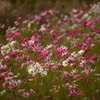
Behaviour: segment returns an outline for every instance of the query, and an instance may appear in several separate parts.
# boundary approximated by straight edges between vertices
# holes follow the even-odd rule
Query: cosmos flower
[[[62,64],[64,67],[68,66],[68,61],[66,60],[65,59],[62,63]]]
[[[22,96],[25,98],[28,98],[30,95],[30,93],[28,92],[23,92]]]

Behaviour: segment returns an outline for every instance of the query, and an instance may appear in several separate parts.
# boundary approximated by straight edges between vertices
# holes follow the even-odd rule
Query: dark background
[[[36,14],[44,10],[49,6],[51,5],[61,5],[62,7],[60,9],[61,9],[63,9],[62,11],[66,13],[66,12],[72,8],[78,8],[84,6],[88,4],[97,3],[99,1],[100,1],[100,0],[4,0],[0,0],[0,23],[6,21],[4,20],[9,19],[11,18],[12,20],[19,16],[19,15],[24,14],[33,13],[33,14],[35,13]],[[57,6],[55,7],[57,8],[55,9],[59,9]]]

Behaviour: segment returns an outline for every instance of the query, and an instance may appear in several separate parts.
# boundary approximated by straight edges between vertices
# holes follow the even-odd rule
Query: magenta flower
[[[92,22],[87,22],[86,24],[86,28],[87,27],[92,25]]]
[[[7,87],[6,83],[3,83],[2,86],[3,88],[7,88]]]
[[[5,75],[1,74],[0,75],[0,80],[4,79]]]
[[[83,77],[81,77],[77,79],[79,81],[83,79]]]
[[[36,31],[31,31],[32,34],[36,33]]]
[[[40,55],[40,58],[42,56],[43,57],[48,56],[46,55],[50,54],[49,50],[47,50],[43,51]]]
[[[92,81],[92,80],[93,79],[89,79],[84,82],[88,83]]]
[[[95,31],[97,32],[95,33],[100,33],[100,29],[99,29]]]
[[[11,38],[15,35],[13,33],[9,33],[7,34],[6,35],[6,39]]]
[[[43,37],[40,35],[39,35],[35,38],[40,39]]]
[[[15,38],[20,37],[23,35],[20,33],[16,33],[14,36]]]
[[[65,51],[61,48],[57,48],[56,51],[58,53],[63,53]]]
[[[11,55],[12,57],[16,58],[16,53],[12,52]]]
[[[83,93],[83,91],[81,90],[75,89],[77,90],[75,90],[71,93],[70,93],[69,97],[75,97],[79,95],[82,95]]]
[[[90,49],[88,47],[84,49],[85,53],[90,51]]]
[[[15,89],[19,86],[16,84],[11,84],[10,88],[13,89]]]

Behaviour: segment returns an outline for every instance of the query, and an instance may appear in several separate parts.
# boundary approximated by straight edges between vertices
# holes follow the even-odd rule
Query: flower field
[[[5,43],[0,44],[0,100],[8,100],[6,99],[15,100],[100,100],[100,43],[100,2],[97,4],[92,4],[88,5],[83,8],[79,9],[71,9],[68,13],[64,14],[59,10],[55,10],[53,6],[50,7],[44,11],[38,14],[34,15],[31,14],[27,15],[22,15],[18,17],[16,21],[14,21],[14,27],[9,26],[6,31],[5,39],[6,38]],[[0,27],[2,30],[5,26],[3,23]]]

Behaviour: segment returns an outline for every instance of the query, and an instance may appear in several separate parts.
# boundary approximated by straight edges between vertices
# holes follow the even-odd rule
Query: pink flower
[[[12,57],[16,57],[16,55],[13,51],[11,54]]]
[[[36,31],[31,31],[32,34],[36,33]]]
[[[23,28],[22,27],[21,31],[25,31],[27,29]]]
[[[95,31],[97,32],[95,33],[100,33],[100,29],[99,29]]]
[[[56,83],[59,79],[57,76],[53,81],[52,79],[52,83]]]
[[[0,69],[6,69],[7,67],[7,65],[0,65]]]
[[[4,79],[5,75],[1,74],[0,75],[0,80]]]
[[[88,47],[84,49],[85,53],[90,51],[90,49]]]
[[[66,73],[65,72],[64,77],[70,77],[72,75],[70,73]]]
[[[25,98],[27,98],[31,95],[30,94],[29,92],[25,92],[21,95]]]
[[[63,53],[65,51],[61,48],[57,48],[56,51],[58,53]]]
[[[6,83],[3,83],[2,86],[3,88],[7,88],[7,87]]]
[[[20,20],[22,19],[22,18],[21,16],[16,19]]]
[[[16,21],[13,23],[17,26],[20,24],[18,23],[20,22]]]
[[[97,29],[99,27],[92,25],[92,29]]]
[[[68,52],[67,55],[70,56],[71,54],[71,52]]]
[[[30,93],[31,93],[35,94],[36,92],[32,89],[30,89]]]
[[[12,77],[7,77],[6,76],[5,81],[11,81],[12,79]]]
[[[91,9],[92,5],[91,6],[90,4],[86,6],[88,7],[86,8]]]
[[[35,38],[40,39],[43,37],[40,35],[39,35]]]
[[[92,22],[87,22],[86,24],[86,28],[87,27],[92,25]]]
[[[96,44],[91,44],[91,47],[94,47],[95,45]]]
[[[77,16],[76,14],[76,18],[80,18],[81,15],[78,14]]]
[[[13,33],[10,33],[6,34],[6,36],[7,40],[9,38],[11,38],[15,35]]]
[[[57,67],[58,66],[54,65],[53,64],[52,69],[56,69]]]
[[[79,81],[83,79],[83,77],[78,78],[80,79],[76,79]]]
[[[28,42],[29,40],[29,38],[24,38],[24,42]]]
[[[72,92],[69,96],[70,97],[75,97],[79,95],[83,95],[81,94],[83,93],[82,90],[80,90],[76,89],[76,90]]]
[[[82,60],[80,63],[81,68],[82,67],[85,67],[86,63],[87,63],[86,60]]]
[[[10,76],[14,75],[14,73],[10,72],[9,71],[8,76]]]
[[[25,91],[25,89],[20,89],[19,88],[18,93],[21,93]]]
[[[9,60],[10,62],[10,57],[9,56],[5,56],[4,59],[5,60],[8,62]]]
[[[88,83],[92,81],[92,80],[93,79],[89,79],[84,82]]]
[[[48,99],[52,99],[52,96],[46,96],[43,98]],[[56,98],[56,100],[57,100],[57,99]]]
[[[92,38],[88,38],[86,41],[87,43],[90,42],[91,42]]]
[[[15,33],[14,38],[21,37],[23,35],[20,33]]]
[[[31,60],[35,59],[32,57],[27,58],[30,60]]]
[[[89,62],[89,63],[94,64],[95,63],[94,60],[90,59]]]
[[[64,67],[62,65],[58,65],[57,69],[60,70],[62,69],[60,68]]]
[[[10,88],[13,89],[15,89],[19,86],[16,84],[11,84]]]
[[[39,57],[42,58],[40,57],[45,57],[49,54],[50,54],[49,50],[45,50],[44,52],[43,50]]]
[[[0,27],[1,28],[3,28],[1,29],[5,28],[5,25],[3,23]]]

